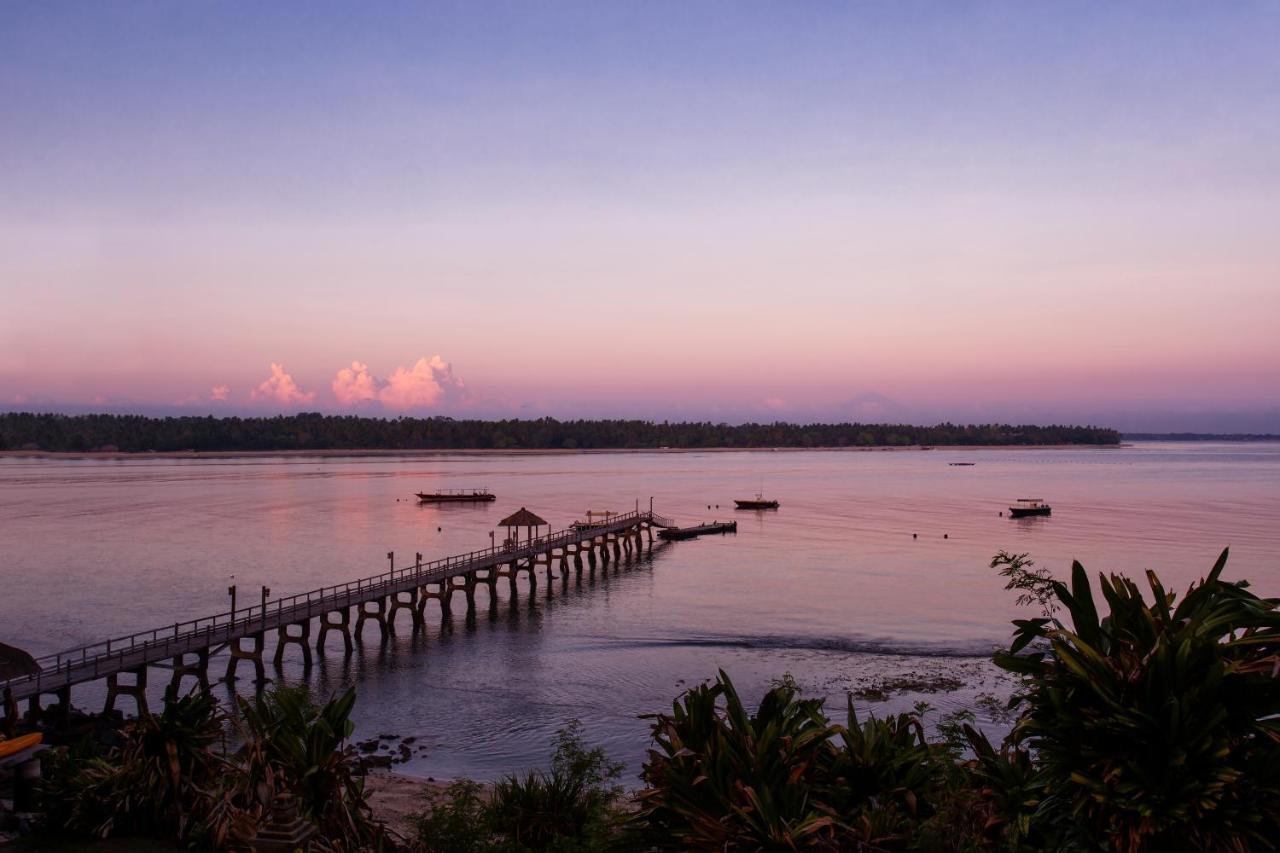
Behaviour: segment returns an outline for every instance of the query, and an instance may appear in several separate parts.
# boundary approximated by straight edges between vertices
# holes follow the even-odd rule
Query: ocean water
[[[858,706],[884,713],[927,701],[941,714],[978,703],[979,722],[999,730],[978,699],[1006,695],[1009,684],[988,661],[1022,611],[987,564],[998,549],[1024,552],[1061,577],[1077,558],[1092,572],[1157,570],[1167,585],[1180,589],[1206,572],[1223,547],[1231,546],[1227,576],[1250,579],[1259,595],[1280,596],[1280,444],[1141,444],[1115,449],[683,452],[552,454],[460,454],[327,458],[288,456],[182,459],[0,459],[0,640],[39,654],[226,610],[228,584],[237,584],[243,605],[265,584],[278,596],[382,572],[392,551],[398,565],[486,547],[497,520],[524,505],[562,528],[591,509],[624,511],[649,504],[683,524],[735,517],[738,534],[663,544],[616,571],[527,593],[512,607],[503,581],[492,613],[481,595],[478,619],[469,624],[457,597],[452,621],[442,623],[432,603],[426,631],[414,634],[405,613],[391,642],[381,646],[372,625],[354,656],[343,656],[336,642],[308,673],[292,649],[276,679],[308,682],[321,693],[356,684],[358,737],[392,734],[417,739],[404,772],[447,778],[465,775],[483,779],[544,762],[553,733],[571,719],[581,720],[588,738],[637,771],[648,743],[647,713],[664,710],[684,687],[727,670],[748,698],[785,673],[842,714],[846,693],[889,683],[888,697]],[[418,506],[412,493],[450,487],[488,487],[499,496],[492,505]],[[1050,518],[1015,520],[999,514],[1018,497],[1044,497],[1055,507]],[[731,500],[761,491],[782,501],[778,511],[734,511]],[[83,685],[74,691],[75,704],[94,709],[103,701],[101,685]],[[158,698],[166,673],[155,671],[152,687]]]

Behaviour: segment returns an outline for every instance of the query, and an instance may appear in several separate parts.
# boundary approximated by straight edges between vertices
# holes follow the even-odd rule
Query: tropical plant
[[[823,775],[819,793],[839,817],[843,828],[854,835],[861,844],[882,848],[904,846],[910,840],[917,825],[932,814],[935,795],[946,784],[951,754],[946,744],[928,744],[919,715],[906,713],[880,718],[873,716],[859,720],[850,697],[847,709],[847,725],[838,728],[837,747],[829,767]]]
[[[1225,549],[1205,580],[1191,586],[1180,601],[1148,571],[1149,603],[1131,580],[1115,574],[1098,578],[1108,613],[1100,618],[1088,577],[1079,562],[1073,565],[1070,587],[1053,580],[1052,587],[1070,622],[1049,617],[1020,621],[1010,649],[996,654],[997,665],[1024,677],[1023,712],[1013,731],[1014,742],[1033,750],[1044,794],[1033,816],[1041,829],[1062,845],[1130,851],[1181,849],[1222,850],[1271,849],[1280,835],[1280,616],[1275,599],[1260,599],[1247,590],[1247,583],[1221,580],[1228,553]]]
[[[838,733],[822,712],[822,700],[800,699],[794,687],[783,682],[767,690],[754,716],[748,713],[728,675],[721,669],[716,682],[690,688],[673,703],[672,714],[653,715],[652,736],[656,749],[652,749],[641,775],[648,787],[638,795],[640,809],[634,824],[650,843],[687,849],[792,849],[804,846],[830,846],[835,835],[837,816],[813,795],[833,757],[830,739]]]
[[[327,841],[353,848],[381,844],[385,838],[382,826],[372,819],[362,780],[353,773],[354,757],[347,741],[355,727],[349,717],[356,699],[353,688],[318,705],[304,686],[278,688],[258,695],[253,701],[239,699],[244,743],[237,758],[244,777],[241,787],[259,815],[266,814],[282,795],[295,799],[302,815],[316,824]]]
[[[480,853],[491,848],[492,834],[489,828],[487,804],[481,795],[483,790],[480,784],[467,778],[451,783],[440,798],[434,802],[423,812],[413,816],[415,849],[421,853]]]
[[[144,714],[124,727],[122,745],[100,756],[86,757],[69,753],[51,760],[49,780],[44,787],[49,815],[59,821],[62,829],[83,832],[102,837],[121,834],[162,834],[186,841],[196,829],[201,829],[219,796],[226,764],[214,745],[222,739],[224,719],[216,701],[206,693],[195,693],[167,702],[161,714]]]
[[[616,783],[624,766],[610,761],[603,749],[585,747],[581,723],[575,719],[557,733],[550,769],[506,776],[495,783],[486,801],[478,784],[465,779],[454,783],[428,809],[414,818],[415,849],[427,853],[477,853],[481,851],[596,851],[615,844],[619,821],[616,805],[623,791]]]
[[[614,822],[613,806],[623,791],[616,783],[623,766],[610,761],[600,747],[589,749],[584,746],[581,723],[574,719],[556,734],[556,746],[549,772],[532,771],[520,776],[510,775],[495,783],[488,809],[488,821],[492,831],[517,849],[542,850],[597,849]]]

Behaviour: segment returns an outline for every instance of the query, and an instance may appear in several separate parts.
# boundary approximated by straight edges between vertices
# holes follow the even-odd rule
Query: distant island
[[[1211,442],[1233,442],[1280,441],[1280,434],[1226,433],[1195,433],[1183,432],[1181,433],[1127,433],[1123,435],[1124,440],[1141,441],[1194,442],[1200,441]]]
[[[197,452],[348,450],[526,450],[904,447],[916,445],[977,446],[1118,445],[1122,436],[1116,430],[1090,426],[1048,426],[995,424],[926,426],[846,423],[834,424],[659,422],[640,420],[462,420],[445,417],[391,419],[311,413],[270,417],[150,417],[141,415],[0,413],[0,449],[54,452]]]

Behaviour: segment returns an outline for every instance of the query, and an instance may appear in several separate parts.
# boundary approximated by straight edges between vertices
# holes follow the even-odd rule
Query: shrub
[[[91,755],[84,749],[63,753],[47,763],[49,775],[44,787],[48,817],[61,829],[104,837],[123,834],[158,834],[185,840],[198,831],[213,809],[222,785],[226,762],[213,747],[223,736],[223,716],[215,700],[206,693],[195,693],[166,703],[160,715],[145,714],[124,726],[121,745],[102,755]]]
[[[253,702],[239,699],[244,744],[237,757],[243,778],[239,785],[243,798],[253,805],[256,814],[265,815],[282,794],[296,800],[302,814],[316,824],[325,840],[353,847],[374,846],[383,842],[384,829],[372,819],[362,780],[353,774],[353,753],[345,743],[355,728],[349,717],[356,699],[353,688],[318,705],[304,686],[278,688],[258,695]]]
[[[1177,849],[1228,850],[1271,847],[1280,835],[1280,660],[1280,616],[1274,600],[1262,600],[1247,591],[1247,583],[1220,580],[1228,556],[1225,550],[1207,577],[1178,600],[1148,571],[1149,604],[1133,581],[1118,575],[1098,578],[1109,614],[1100,618],[1088,577],[1079,563],[1073,564],[1070,588],[1053,580],[1052,591],[1069,616],[1071,625],[1052,617],[1021,621],[1010,649],[996,655],[997,665],[1024,676],[1023,713],[1013,730],[1013,742],[1029,747],[1035,756],[1045,795],[1034,816],[1043,831],[1063,845],[1131,851]]]
[[[465,779],[450,786],[443,799],[415,818],[416,849],[431,853],[473,853],[477,851],[598,851],[612,842],[620,821],[615,806],[623,791],[616,783],[623,766],[610,761],[602,748],[585,748],[580,722],[574,720],[558,732],[549,770],[507,776],[496,782],[486,803],[477,784]]]

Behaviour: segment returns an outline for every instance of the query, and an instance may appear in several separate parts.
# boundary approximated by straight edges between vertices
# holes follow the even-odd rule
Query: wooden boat
[[[33,733],[10,739],[0,738],[0,760],[16,756],[39,745],[42,741],[43,733]]]
[[[735,499],[735,504],[738,509],[777,509],[780,505],[778,500],[764,499],[762,493],[757,493],[754,499]]]
[[[952,467],[972,467],[977,463],[971,462],[949,462],[948,465]]]
[[[1009,507],[1010,517],[1015,518],[1034,516],[1047,516],[1051,514],[1051,506],[1042,499],[1037,498],[1033,499],[1018,499],[1015,504]]]
[[[416,493],[416,497],[422,503],[471,502],[491,502],[496,500],[496,495],[485,489],[448,489],[430,493]]]

